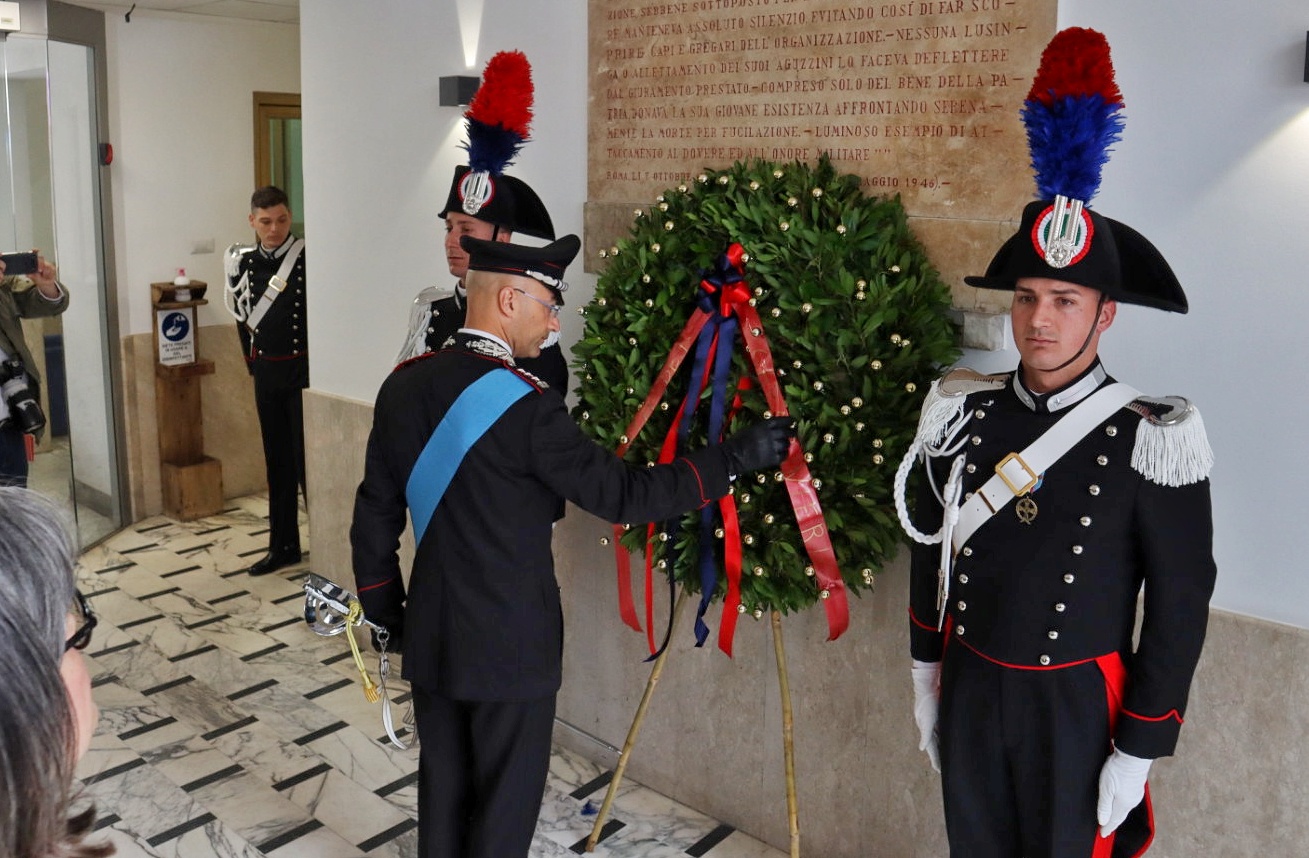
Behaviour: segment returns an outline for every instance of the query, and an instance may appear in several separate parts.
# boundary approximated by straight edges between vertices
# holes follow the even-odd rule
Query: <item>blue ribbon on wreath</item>
[[[707,434],[710,447],[721,442],[728,397],[732,359],[739,326],[734,304],[749,300],[750,294],[744,278],[744,248],[734,242],[715,262],[714,266],[701,272],[701,280],[697,296],[697,307],[710,315],[697,339],[687,396],[681,411],[682,417],[677,434],[677,449],[684,450],[705,386],[711,387]],[[703,619],[717,587],[718,573],[714,534],[718,511],[717,505],[709,505],[701,510],[698,565],[702,596],[697,609],[694,628],[697,648],[704,645],[710,630]],[[676,540],[676,527],[670,529],[670,539]],[[669,566],[671,581],[674,563]]]

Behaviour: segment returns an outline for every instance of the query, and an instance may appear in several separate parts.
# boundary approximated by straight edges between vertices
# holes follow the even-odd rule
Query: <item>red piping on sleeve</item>
[[[1184,720],[1178,711],[1175,708],[1160,716],[1155,717],[1145,716],[1123,709],[1122,713],[1137,720],[1149,722],[1161,722],[1169,720],[1175,720],[1179,724],[1183,724]]]
[[[921,621],[917,618],[911,605],[908,610],[910,617],[912,623],[922,629],[933,632],[937,632],[938,630],[936,624],[928,624]]]
[[[683,457],[678,459],[687,465],[692,471],[696,479],[701,500],[699,506],[702,507],[712,502],[713,499],[709,499],[705,497],[706,493],[704,487],[703,481],[698,470],[691,461]]]

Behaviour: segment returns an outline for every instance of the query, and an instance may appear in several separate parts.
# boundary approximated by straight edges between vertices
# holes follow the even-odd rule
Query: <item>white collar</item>
[[[266,248],[261,242],[258,242],[258,248],[263,255],[270,258],[280,258],[285,255],[296,238],[293,234],[288,233],[286,240],[276,248],[270,249]]]
[[[1097,360],[1090,370],[1080,378],[1058,391],[1048,394],[1034,394],[1026,389],[1020,379],[1021,369],[1014,372],[1012,383],[1013,390],[1022,403],[1032,411],[1054,413],[1077,403],[1089,396],[1103,384],[1108,376],[1101,363]]]

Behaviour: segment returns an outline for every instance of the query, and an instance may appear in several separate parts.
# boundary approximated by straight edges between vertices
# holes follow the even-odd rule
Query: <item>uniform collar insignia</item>
[[[1107,380],[1108,376],[1101,363],[1097,360],[1090,370],[1073,382],[1061,389],[1048,394],[1034,394],[1023,385],[1018,371],[1014,371],[1012,385],[1016,395],[1029,410],[1039,413],[1054,413],[1072,406],[1089,396]]]
[[[456,346],[477,354],[505,361],[510,364],[514,363],[512,352],[506,343],[498,338],[485,332],[465,328],[461,328],[453,339]]]

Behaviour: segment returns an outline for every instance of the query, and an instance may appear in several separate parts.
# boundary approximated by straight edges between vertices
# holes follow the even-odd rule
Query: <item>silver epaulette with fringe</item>
[[[1203,420],[1198,410],[1189,400],[1179,396],[1159,397],[1140,396],[1126,407],[1142,416],[1138,429],[1131,462],[1132,467],[1150,481],[1163,486],[1178,487],[1200,482],[1208,477],[1214,461],[1214,455],[1207,439]]]

